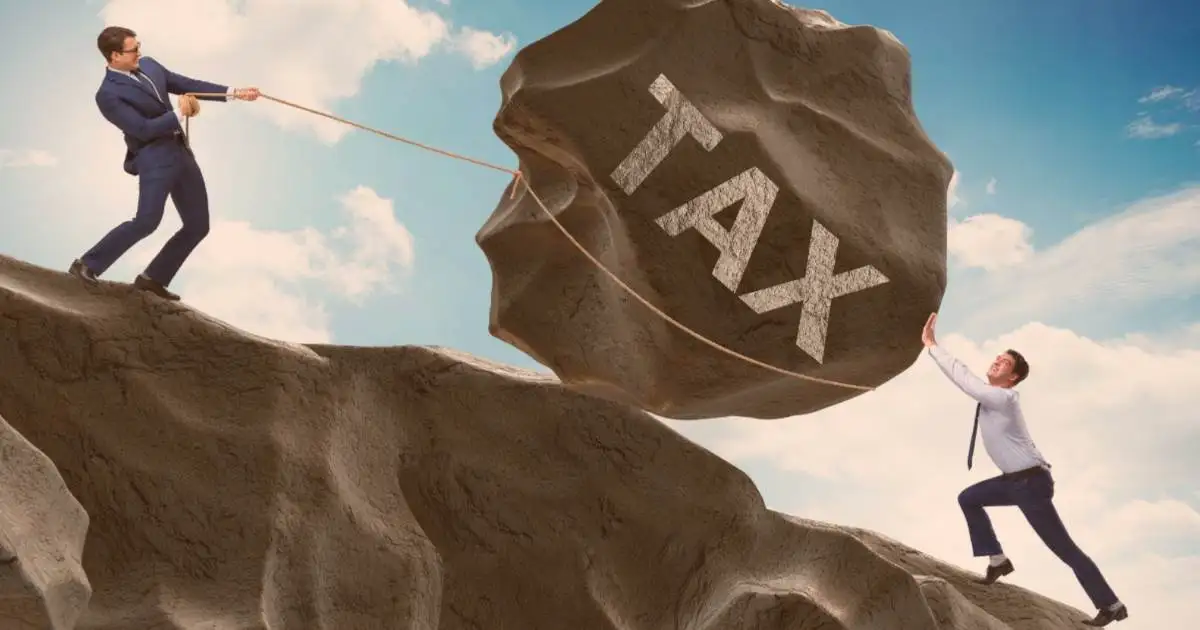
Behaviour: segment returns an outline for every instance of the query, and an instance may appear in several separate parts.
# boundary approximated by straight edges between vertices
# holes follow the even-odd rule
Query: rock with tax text
[[[816,411],[858,395],[905,370],[921,352],[920,331],[926,317],[939,307],[945,286],[947,188],[954,168],[923,131],[912,107],[909,53],[884,29],[840,24],[824,12],[791,8],[769,0],[602,0],[582,18],[521,50],[502,78],[503,103],[494,123],[495,132],[519,157],[521,171],[537,198],[522,186],[507,190],[476,238],[493,268],[491,332],[550,368],[571,387],[678,419],[733,415],[776,418]],[[536,198],[595,259],[669,317],[727,349],[782,370],[851,386],[829,385],[774,371],[707,345],[678,329],[628,294],[575,248],[540,207]]]

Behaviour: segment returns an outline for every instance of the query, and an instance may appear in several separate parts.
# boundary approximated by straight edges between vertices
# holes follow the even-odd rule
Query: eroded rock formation
[[[87,607],[91,588],[81,563],[89,516],[69,491],[53,462],[0,417],[0,628],[16,630],[23,629],[71,630]],[[9,374],[0,364],[0,379]]]
[[[417,347],[363,348],[291,345],[251,336],[177,303],[164,303],[107,283],[90,290],[67,275],[0,258],[0,415],[56,463],[66,485],[90,516],[82,563],[94,592],[77,628],[91,630],[171,629],[222,630],[444,630],[585,628],[591,630],[1047,630],[1073,627],[1083,613],[1012,586],[976,587],[970,575],[875,534],[791,518],[766,509],[754,484],[744,474],[642,411],[571,391],[550,377],[489,363],[446,349]],[[58,548],[74,554],[82,526],[53,483],[19,481],[41,492],[7,490],[14,482],[4,477],[3,514],[33,514],[47,503],[66,507],[62,517],[46,517],[72,532]]]
[[[864,387],[878,386],[907,368],[920,353],[919,331],[929,313],[938,309],[945,286],[946,193],[953,167],[925,134],[912,108],[909,53],[891,34],[874,27],[841,25],[825,12],[788,8],[770,0],[601,0],[586,16],[521,50],[502,78],[503,102],[493,129],[517,155],[526,181],[579,243],[637,292],[675,319],[726,348],[785,370]],[[669,325],[602,274],[556,228],[526,189],[520,186],[513,197],[507,189],[476,239],[493,267],[492,332],[552,369],[568,385],[677,419],[732,415],[775,418],[812,412],[863,393],[772,372],[717,351]]]

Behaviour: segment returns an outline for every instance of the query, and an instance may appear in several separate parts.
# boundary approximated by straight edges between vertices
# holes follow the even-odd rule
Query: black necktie
[[[971,438],[967,460],[967,467],[969,471],[973,463],[973,457],[979,424],[979,415],[981,407],[981,404],[977,404],[975,412],[974,425]]]

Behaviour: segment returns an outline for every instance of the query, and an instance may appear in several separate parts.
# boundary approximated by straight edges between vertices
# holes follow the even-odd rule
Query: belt
[[[1002,473],[1001,477],[1008,479],[1020,479],[1032,477],[1044,474],[1049,474],[1048,468],[1044,466],[1039,465],[1010,473]]]

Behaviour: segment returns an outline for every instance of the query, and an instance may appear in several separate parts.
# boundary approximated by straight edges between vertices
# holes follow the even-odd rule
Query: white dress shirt
[[[1002,473],[1010,473],[1038,466],[1049,469],[1050,465],[1036,447],[1030,435],[1020,405],[1020,394],[1013,389],[993,386],[972,374],[965,365],[947,352],[938,344],[928,349],[930,355],[941,369],[957,387],[980,403],[979,420],[980,432],[985,450]]]
[[[165,98],[152,81],[148,80],[143,81],[140,77],[130,72],[109,67],[107,67],[107,71],[115,72],[127,76],[136,81],[148,83],[160,100],[169,105],[169,100]],[[180,108],[176,107],[172,109],[182,127],[183,117]],[[234,93],[234,88],[227,88],[226,100],[231,100]],[[184,133],[181,128],[180,133]]]

